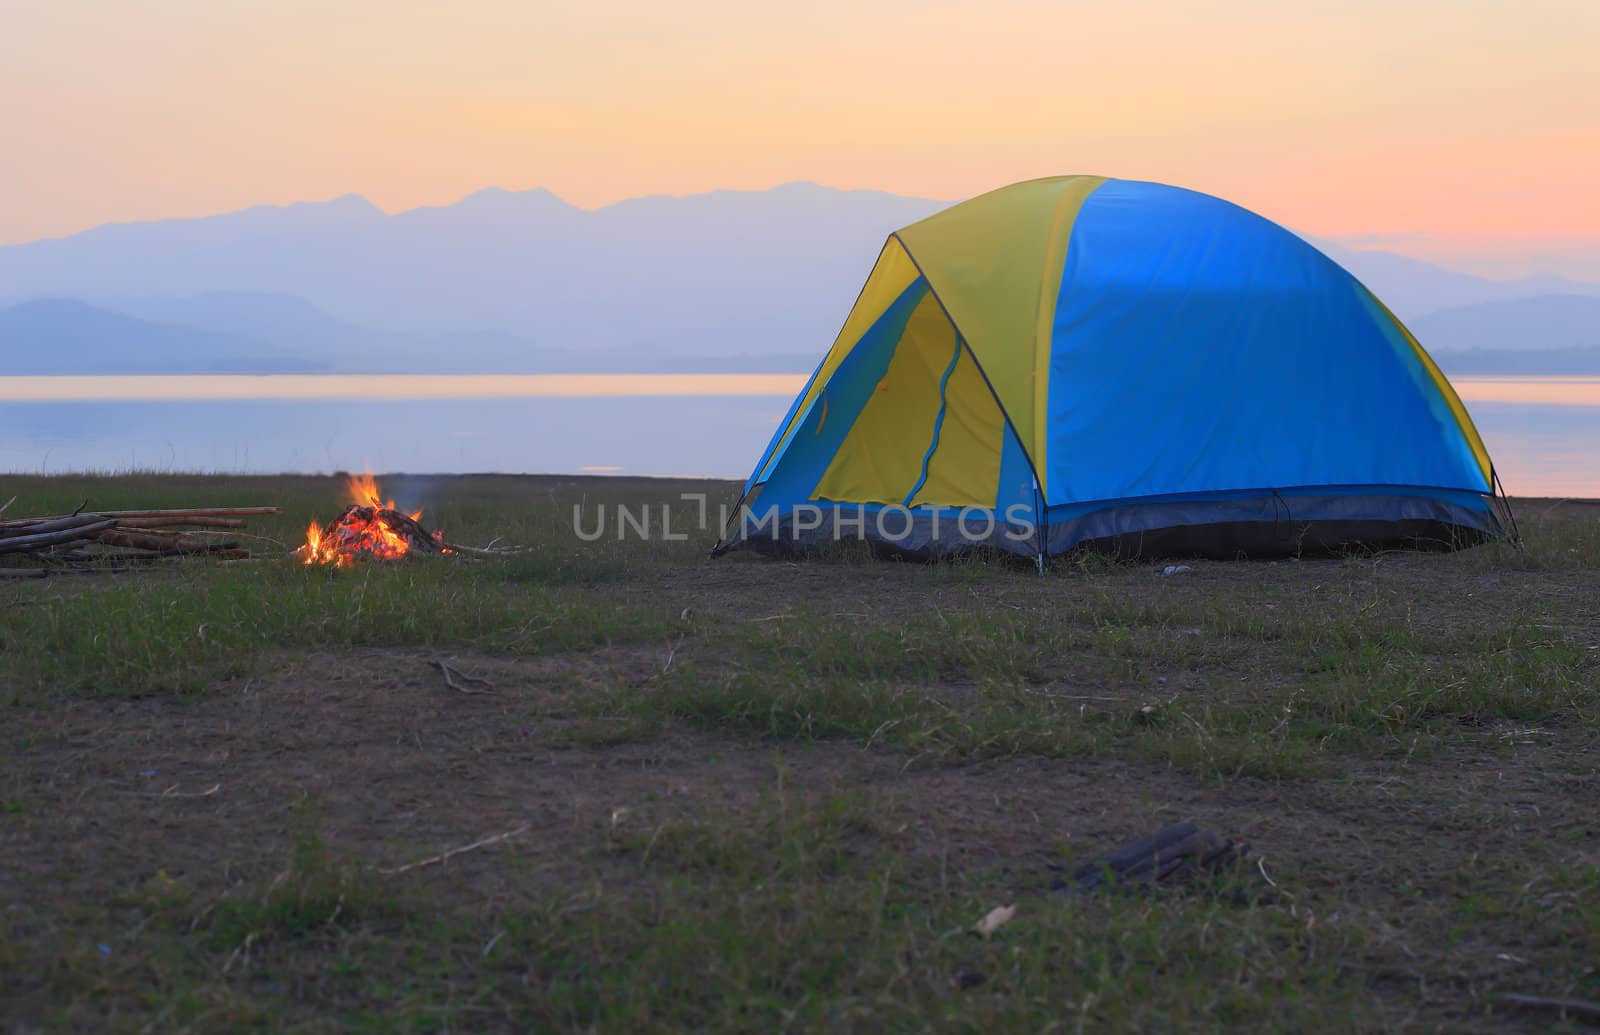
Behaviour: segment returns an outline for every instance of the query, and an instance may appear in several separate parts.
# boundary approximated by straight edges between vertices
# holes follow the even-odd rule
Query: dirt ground
[[[1406,895],[1437,894],[1441,878],[1485,856],[1515,859],[1520,840],[1567,844],[1573,868],[1600,866],[1600,778],[1591,749],[1529,730],[1492,758],[1457,755],[1397,777],[1393,766],[1353,767],[1332,778],[1284,783],[1242,777],[1225,783],[1128,761],[1013,758],[964,765],[922,764],[896,753],[839,743],[769,743],[678,731],[601,746],[566,743],[569,725],[595,733],[595,722],[570,715],[571,698],[604,673],[645,679],[661,665],[660,651],[631,649],[546,660],[451,655],[454,666],[494,681],[494,694],[470,695],[447,689],[429,651],[380,651],[306,656],[199,700],[82,701],[11,718],[13,751],[0,768],[0,785],[33,804],[28,815],[1,828],[0,899],[92,901],[112,898],[134,878],[160,873],[221,895],[232,882],[269,876],[311,801],[329,843],[380,868],[396,868],[511,831],[514,837],[433,865],[427,879],[451,899],[491,901],[502,892],[508,854],[545,884],[579,895],[600,876],[613,885],[635,873],[629,862],[578,849],[620,826],[643,831],[706,813],[736,819],[763,809],[778,786],[804,799],[847,790],[868,796],[886,842],[904,854],[938,854],[955,873],[982,873],[992,898],[1047,903],[1065,854],[1083,859],[1183,818],[1252,844],[1267,875],[1287,890],[1325,901],[1331,888],[1350,910],[1384,914]],[[1533,968],[1538,949],[1500,936],[1466,948],[1429,945],[1396,926],[1368,948],[1369,980],[1397,1029],[1463,1019],[1435,998],[1439,987],[1493,981]]]

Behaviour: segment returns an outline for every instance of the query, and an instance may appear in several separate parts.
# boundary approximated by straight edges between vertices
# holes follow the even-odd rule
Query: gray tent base
[[[837,508],[848,513],[842,522],[784,515],[742,533],[714,550],[713,557],[740,548],[780,557],[806,556],[838,548],[841,543],[864,542],[875,554],[931,560],[985,548],[1029,560],[1084,551],[1131,559],[1177,558],[1266,559],[1300,556],[1332,556],[1391,549],[1445,551],[1470,547],[1505,535],[1485,496],[1482,509],[1436,498],[1376,495],[1281,498],[1276,496],[1224,501],[1190,501],[1117,506],[1050,523],[1041,536],[1039,528],[974,519],[966,522],[906,510],[880,523],[851,504]]]

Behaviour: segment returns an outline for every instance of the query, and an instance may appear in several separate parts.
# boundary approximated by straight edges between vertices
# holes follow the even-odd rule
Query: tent
[[[1215,197],[1159,184],[1084,175],[1024,181],[955,205],[889,236],[839,335],[763,451],[715,555],[740,546],[779,551],[851,537],[922,555],[986,544],[1038,560],[1084,544],[1135,554],[1254,556],[1382,545],[1460,546],[1502,534],[1491,460],[1460,399],[1420,344],[1369,290],[1306,241],[1258,215]]]

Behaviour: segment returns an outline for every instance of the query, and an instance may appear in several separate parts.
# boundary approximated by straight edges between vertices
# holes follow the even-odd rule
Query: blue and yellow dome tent
[[[986,543],[1039,560],[1087,542],[1125,552],[1225,556],[1279,554],[1360,544],[1466,545],[1501,534],[1490,458],[1460,399],[1420,344],[1361,283],[1302,239],[1262,217],[1217,198],[1167,185],[1067,175],[1018,183],[954,206],[891,234],[833,346],[785,417],[745,486],[741,509],[715,553],[741,546],[780,549],[857,536],[911,552],[934,553]]]

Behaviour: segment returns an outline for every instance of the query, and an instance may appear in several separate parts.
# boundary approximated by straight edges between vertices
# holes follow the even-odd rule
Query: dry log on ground
[[[94,511],[100,517],[118,518],[120,523],[136,522],[138,526],[159,527],[184,524],[186,519],[216,519],[195,522],[215,527],[237,527],[227,523],[231,520],[254,515],[281,514],[281,507],[239,507],[235,508],[198,508],[163,510]],[[27,527],[69,518],[94,516],[80,510],[74,514],[8,519],[0,522],[0,531]]]
[[[1547,997],[1514,993],[1510,993],[1500,996],[1501,1005],[1530,1010],[1547,1011],[1565,1015],[1588,1024],[1600,1024],[1600,1003],[1567,998]]]
[[[173,548],[176,541],[162,536],[141,531],[123,531],[118,528],[111,528],[97,535],[95,540],[105,545],[159,551]]]
[[[138,570],[143,562],[192,555],[229,559],[248,559],[250,554],[237,540],[252,537],[238,531],[246,526],[244,516],[282,513],[279,507],[232,507],[86,512],[81,506],[76,513],[0,520],[0,554],[27,555],[51,566],[43,568],[0,568],[0,578],[35,578],[72,571],[95,572]],[[120,552],[95,551],[96,547],[120,548]],[[119,562],[134,564],[133,568],[110,566]]]
[[[0,553],[35,552],[46,547],[87,539],[93,539],[95,535],[111,528],[115,523],[115,519],[105,518],[100,521],[52,532],[8,537],[0,540]]]
[[[39,519],[29,524],[18,524],[0,528],[0,539],[14,538],[20,536],[41,534],[85,526],[105,520],[104,516],[93,513],[46,519]]]
[[[244,529],[248,523],[241,518],[194,516],[168,516],[164,517],[118,517],[118,528],[152,529],[192,527],[226,529]]]
[[[100,511],[102,516],[121,518],[165,518],[188,517],[226,517],[281,514],[281,508],[274,506],[259,507],[205,508],[196,508],[161,510],[144,510]]]
[[[447,550],[465,555],[487,557],[501,557],[528,552],[530,548],[524,547],[507,547],[496,549],[470,547],[448,541],[441,540],[438,544]]]

